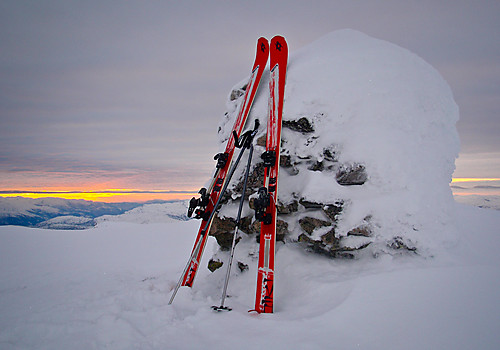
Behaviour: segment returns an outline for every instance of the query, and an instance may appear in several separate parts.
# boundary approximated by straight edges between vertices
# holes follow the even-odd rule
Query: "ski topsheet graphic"
[[[228,178],[228,172],[231,166],[233,156],[235,149],[235,136],[239,137],[245,124],[264,70],[269,56],[269,45],[267,39],[260,37],[257,42],[256,58],[252,70],[238,114],[224,152],[216,155],[215,158],[217,160],[216,171],[211,184],[208,189],[202,188],[199,192],[201,198],[191,200],[187,216],[191,216],[194,212],[196,217],[202,220],[191,255],[169,302],[171,304],[180,286],[187,286],[192,287],[202,256],[214,215],[217,208],[220,196]]]
[[[262,155],[265,169],[264,180],[264,186],[259,189],[258,196],[255,201],[256,218],[261,222],[261,227],[256,291],[255,310],[260,313],[272,313],[274,308],[274,272],[276,232],[276,210],[278,187],[278,177],[281,133],[282,117],[288,53],[287,43],[283,37],[277,36],[270,41],[270,79],[269,86],[270,92],[267,131],[266,150]]]

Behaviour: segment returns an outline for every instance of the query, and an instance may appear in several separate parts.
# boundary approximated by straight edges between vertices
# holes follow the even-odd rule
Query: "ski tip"
[[[267,54],[268,54],[269,50],[269,43],[267,39],[263,37],[260,37],[257,42],[257,47],[262,53]]]
[[[286,40],[283,36],[277,35],[278,36],[274,36],[271,40],[270,46],[272,50],[288,52],[288,46]]]
[[[270,40],[272,41],[281,40],[286,42],[286,40],[284,36],[280,35],[276,35]]]

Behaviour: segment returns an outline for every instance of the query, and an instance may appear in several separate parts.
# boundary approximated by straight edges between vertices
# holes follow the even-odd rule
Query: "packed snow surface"
[[[4,350],[25,349],[253,349],[265,347],[278,349],[500,349],[500,304],[499,242],[500,212],[456,204],[454,216],[457,230],[455,244],[441,248],[433,259],[404,255],[383,255],[377,259],[369,257],[353,261],[336,261],[308,254],[293,244],[281,244],[276,257],[275,314],[247,313],[254,303],[257,257],[250,262],[248,271],[240,272],[234,263],[225,305],[234,309],[229,313],[218,313],[211,310],[211,305],[218,305],[225,272],[223,267],[212,274],[205,267],[200,270],[193,288],[182,287],[172,305],[167,303],[191,250],[199,222],[195,220],[156,224],[141,224],[121,222],[103,222],[93,229],[70,231],[8,226],[0,227],[0,348]],[[248,257],[247,248],[237,245],[235,261]],[[215,248],[216,244],[210,237],[207,254]]]

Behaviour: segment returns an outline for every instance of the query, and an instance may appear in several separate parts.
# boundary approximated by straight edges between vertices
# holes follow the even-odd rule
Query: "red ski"
[[[288,52],[287,44],[284,38],[276,35],[271,41],[270,46],[270,82],[269,115],[267,128],[266,151],[261,155],[265,165],[264,186],[259,189],[258,196],[255,201],[256,217],[261,223],[261,227],[255,308],[258,313],[273,313],[274,271],[277,212],[276,208],[278,188],[278,177],[282,119]]]
[[[250,110],[258,87],[269,56],[269,45],[267,39],[261,37],[258,39],[256,56],[251,75],[246,88],[244,98],[228,141],[226,147],[225,152],[214,156],[217,161],[217,168],[213,179],[209,189],[202,188],[199,193],[202,196],[198,199],[193,198],[190,203],[188,214],[190,217],[196,207],[201,207],[196,210],[196,218],[202,219],[201,223],[190,258],[170,299],[169,304],[172,303],[180,286],[187,286],[192,287],[205,247],[208,235],[217,206],[225,184],[235,149],[235,134],[239,137],[244,126]]]

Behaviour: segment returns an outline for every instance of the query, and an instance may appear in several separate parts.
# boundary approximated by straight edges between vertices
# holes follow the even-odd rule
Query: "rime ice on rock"
[[[288,66],[281,149],[279,191],[279,239],[288,242],[302,242],[312,250],[334,257],[354,257],[362,252],[394,254],[401,251],[431,254],[434,244],[447,239],[452,226],[450,218],[453,200],[449,186],[459,148],[459,141],[455,126],[458,119],[458,109],[448,85],[434,68],[413,53],[395,45],[352,30],[344,30],[330,33],[309,45],[291,53]],[[224,205],[217,220],[225,221],[235,216],[237,199],[241,194],[242,167],[234,178]],[[267,119],[268,74],[265,73],[247,125],[253,125],[253,119],[259,118],[264,126]],[[234,97],[241,86],[236,84],[228,100],[227,112],[219,127],[221,147],[225,144],[240,100]],[[256,141],[253,171],[247,196],[262,186],[262,167],[259,155],[265,150],[258,138],[265,138],[266,129],[262,127]],[[247,208],[243,238],[255,240],[259,231],[259,224],[254,222],[253,211]],[[213,230],[212,234],[221,236],[227,233]],[[227,234],[232,234],[233,227],[228,228]],[[215,228],[225,225],[214,223]]]

